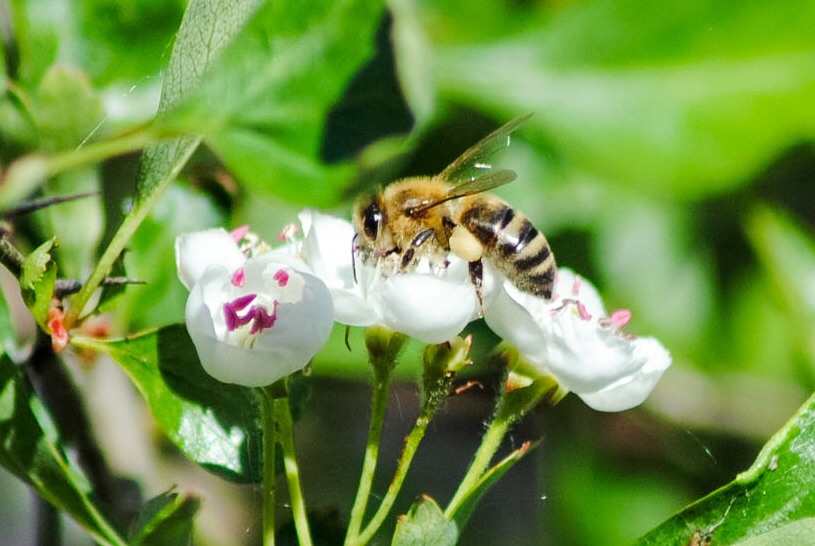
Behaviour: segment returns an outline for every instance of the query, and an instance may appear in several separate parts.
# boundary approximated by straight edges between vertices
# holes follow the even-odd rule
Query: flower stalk
[[[390,485],[377,510],[357,538],[356,544],[366,544],[372,538],[384,521],[393,506],[416,453],[429,424],[442,403],[450,393],[455,372],[470,363],[467,357],[473,340],[469,337],[465,339],[456,338],[451,342],[438,345],[428,345],[424,352],[422,400],[420,413],[413,428],[407,438],[395,473]]]
[[[374,387],[372,401],[371,419],[363,464],[358,489],[352,509],[345,544],[349,545],[362,543],[359,539],[360,531],[367,507],[378,458],[381,437],[387,405],[393,370],[404,341],[405,336],[380,327],[367,329],[365,340],[374,373]]]
[[[299,468],[297,463],[293,437],[293,425],[288,396],[276,398],[274,402],[277,425],[279,434],[278,440],[282,449],[284,468],[286,476],[295,528],[300,546],[311,546],[312,542],[306,508],[299,477]],[[280,383],[285,382],[281,379]]]
[[[262,485],[263,491],[262,514],[262,546],[275,546],[275,516],[276,494],[276,477],[275,472],[276,444],[275,404],[273,390],[273,386],[259,388],[261,404],[262,427],[263,431],[262,450]]]
[[[539,377],[526,386],[516,389],[508,388],[507,373],[504,377],[494,416],[466,473],[445,511],[445,517],[452,519],[470,492],[486,473],[493,458],[510,428],[542,400],[547,399],[553,404],[561,389],[553,377],[545,376]],[[506,348],[496,354],[497,358],[508,364],[517,358],[517,352]],[[507,365],[507,371],[512,366]]]

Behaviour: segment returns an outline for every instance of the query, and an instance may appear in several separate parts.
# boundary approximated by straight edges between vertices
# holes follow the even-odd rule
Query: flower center
[[[251,323],[249,334],[250,336],[258,334],[264,330],[273,327],[277,319],[277,308],[279,304],[278,300],[274,300],[271,315],[265,306],[256,304],[250,307],[253,301],[257,298],[257,294],[247,294],[224,304],[224,313],[228,332],[233,332]]]

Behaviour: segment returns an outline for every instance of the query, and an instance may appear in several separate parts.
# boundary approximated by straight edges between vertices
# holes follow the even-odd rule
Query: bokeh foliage
[[[169,55],[186,6],[180,1],[8,0],[3,3],[3,88],[0,97],[0,168],[5,174],[15,160],[27,154],[68,152],[139,131],[203,142],[130,241],[124,258],[129,274],[147,280],[146,287],[131,287],[112,306],[117,330],[124,334],[181,321],[186,293],[174,278],[172,241],[179,232],[215,225],[250,225],[271,240],[303,204],[347,213],[354,196],[399,175],[437,172],[477,139],[513,116],[534,112],[500,162],[520,173],[517,181],[498,192],[545,231],[559,260],[597,282],[610,305],[633,309],[632,332],[660,337],[676,361],[644,409],[619,416],[597,416],[569,402],[551,412],[541,458],[540,525],[528,527],[528,544],[538,544],[538,533],[560,544],[627,544],[688,502],[730,481],[794,412],[815,384],[815,186],[815,70],[815,4],[799,0],[733,2],[705,0],[665,5],[639,0],[534,1],[373,1],[244,3],[207,28],[232,27],[203,45],[219,45],[206,71],[189,71],[215,49],[185,50],[194,63],[173,65]],[[31,250],[55,235],[59,244],[54,255],[61,276],[85,276],[135,195],[139,155],[130,154],[59,173],[36,191],[46,195],[100,191],[100,196],[50,209],[19,225],[18,243]],[[712,528],[721,518],[745,519],[743,505],[730,493],[737,484],[668,522],[668,534],[684,545],[695,531],[726,533],[732,542],[772,529],[736,523]],[[341,328],[312,365],[317,378],[357,379],[368,372],[363,350],[345,351]],[[8,178],[0,193],[4,210],[29,198],[31,188]],[[495,340],[475,324],[476,351],[486,352]],[[801,435],[778,437],[812,444],[811,431],[800,423]],[[600,421],[619,433],[604,434],[601,426],[579,427],[584,420]],[[8,384],[25,394],[24,385],[9,374]],[[408,380],[416,370],[405,367],[398,370]],[[139,187],[150,192],[143,169]],[[205,12],[206,2],[190,3]]]

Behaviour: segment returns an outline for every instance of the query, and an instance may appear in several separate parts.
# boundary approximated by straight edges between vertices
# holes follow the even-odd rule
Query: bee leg
[[[479,306],[479,317],[483,317],[483,299],[482,292],[483,270],[482,260],[480,259],[474,261],[468,262],[470,279],[475,288]]]
[[[428,227],[417,234],[410,243],[411,247],[406,250],[402,257],[400,268],[403,270],[409,266],[415,254],[414,248],[418,247],[425,243],[434,233],[434,229]]]
[[[434,233],[434,228],[428,228],[423,230],[416,235],[411,242],[411,247],[418,247],[425,243]]]
[[[402,256],[400,267],[402,270],[406,269],[412,260],[414,256],[414,248],[408,248]]]

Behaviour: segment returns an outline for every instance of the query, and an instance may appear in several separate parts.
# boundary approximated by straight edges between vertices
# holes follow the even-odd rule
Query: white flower
[[[353,256],[354,228],[348,221],[306,209],[299,216],[305,235],[302,250],[302,257],[327,286],[334,300],[335,318],[340,323],[356,326],[382,325],[427,343],[440,343],[456,337],[468,323],[478,316],[479,308],[474,289],[470,282],[467,263],[451,255],[449,267],[432,269],[425,261],[415,271],[384,277],[377,268]]]
[[[223,382],[251,386],[265,386],[304,367],[328,339],[333,323],[333,309],[331,297],[324,284],[310,272],[304,263],[285,252],[267,252],[247,259],[229,233],[221,228],[184,234],[177,238],[175,248],[179,278],[190,291],[185,311],[187,328],[203,367],[210,375]]]
[[[631,336],[620,331],[630,317],[630,313],[623,311],[607,316],[601,300],[593,286],[570,271],[560,268],[558,273],[553,300],[547,301],[520,291],[508,281],[504,281],[503,290],[496,290],[485,304],[485,319],[493,330],[520,350],[523,356],[542,373],[552,373],[563,387],[576,393],[590,406],[600,411],[622,411],[642,403],[671,362],[670,354],[656,339]]]
[[[522,291],[485,262],[482,292],[484,318],[491,328],[519,351],[540,373],[554,375],[563,387],[576,393],[591,407],[605,411],[620,411],[641,404],[672,361],[668,353],[655,339],[634,337],[620,331],[631,314],[618,312],[608,316],[598,293],[590,284],[566,269],[559,270],[553,298],[549,301]],[[300,255],[328,287],[334,301],[335,319],[344,324],[359,326],[382,325],[428,343],[440,343],[456,337],[468,323],[478,317],[480,309],[466,262],[451,253],[447,268],[432,268],[424,261],[413,271],[383,277],[376,264],[366,264],[354,257],[354,228],[348,221],[306,209],[299,215],[305,236]]]

